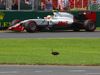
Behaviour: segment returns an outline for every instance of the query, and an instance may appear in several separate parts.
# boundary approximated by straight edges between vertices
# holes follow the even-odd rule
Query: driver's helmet
[[[50,19],[52,16],[53,15],[48,15],[46,18],[46,19]]]

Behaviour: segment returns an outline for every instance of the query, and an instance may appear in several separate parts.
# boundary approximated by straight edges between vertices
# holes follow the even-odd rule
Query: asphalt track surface
[[[69,66],[39,66],[41,65],[37,66],[25,66],[19,65],[21,66],[17,65],[12,65],[14,66],[10,65],[1,65],[0,68],[0,75],[100,75],[100,67],[83,67]]]
[[[41,32],[29,33],[25,31],[19,32],[5,31],[0,31],[0,39],[35,39],[48,38],[100,38],[100,31],[90,32],[80,31],[80,32],[66,31],[62,31],[48,32]]]

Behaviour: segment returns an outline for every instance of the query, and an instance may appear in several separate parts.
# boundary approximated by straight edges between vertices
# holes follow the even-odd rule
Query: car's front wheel
[[[11,22],[11,26],[15,26],[15,24],[16,24],[22,21],[19,21],[21,20],[16,19]],[[13,27],[12,30],[16,32],[20,32],[22,30],[15,31]]]
[[[13,26],[18,23],[21,22],[20,20],[16,19],[11,22],[11,26]]]
[[[27,32],[32,33],[36,31],[37,27],[37,25],[35,21],[29,21],[25,23],[25,28]]]

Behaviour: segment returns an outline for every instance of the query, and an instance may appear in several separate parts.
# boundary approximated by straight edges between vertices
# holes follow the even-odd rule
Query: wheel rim
[[[94,22],[90,22],[88,26],[90,30],[91,28],[91,30],[95,29],[95,23]]]
[[[35,30],[36,28],[36,24],[33,22],[32,21],[29,25],[29,27],[31,30]]]

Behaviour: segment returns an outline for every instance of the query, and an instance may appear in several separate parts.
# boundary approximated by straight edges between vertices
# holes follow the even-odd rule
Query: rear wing
[[[91,19],[95,21],[96,21],[96,12],[86,11],[79,11],[79,17],[80,17],[84,19]]]

